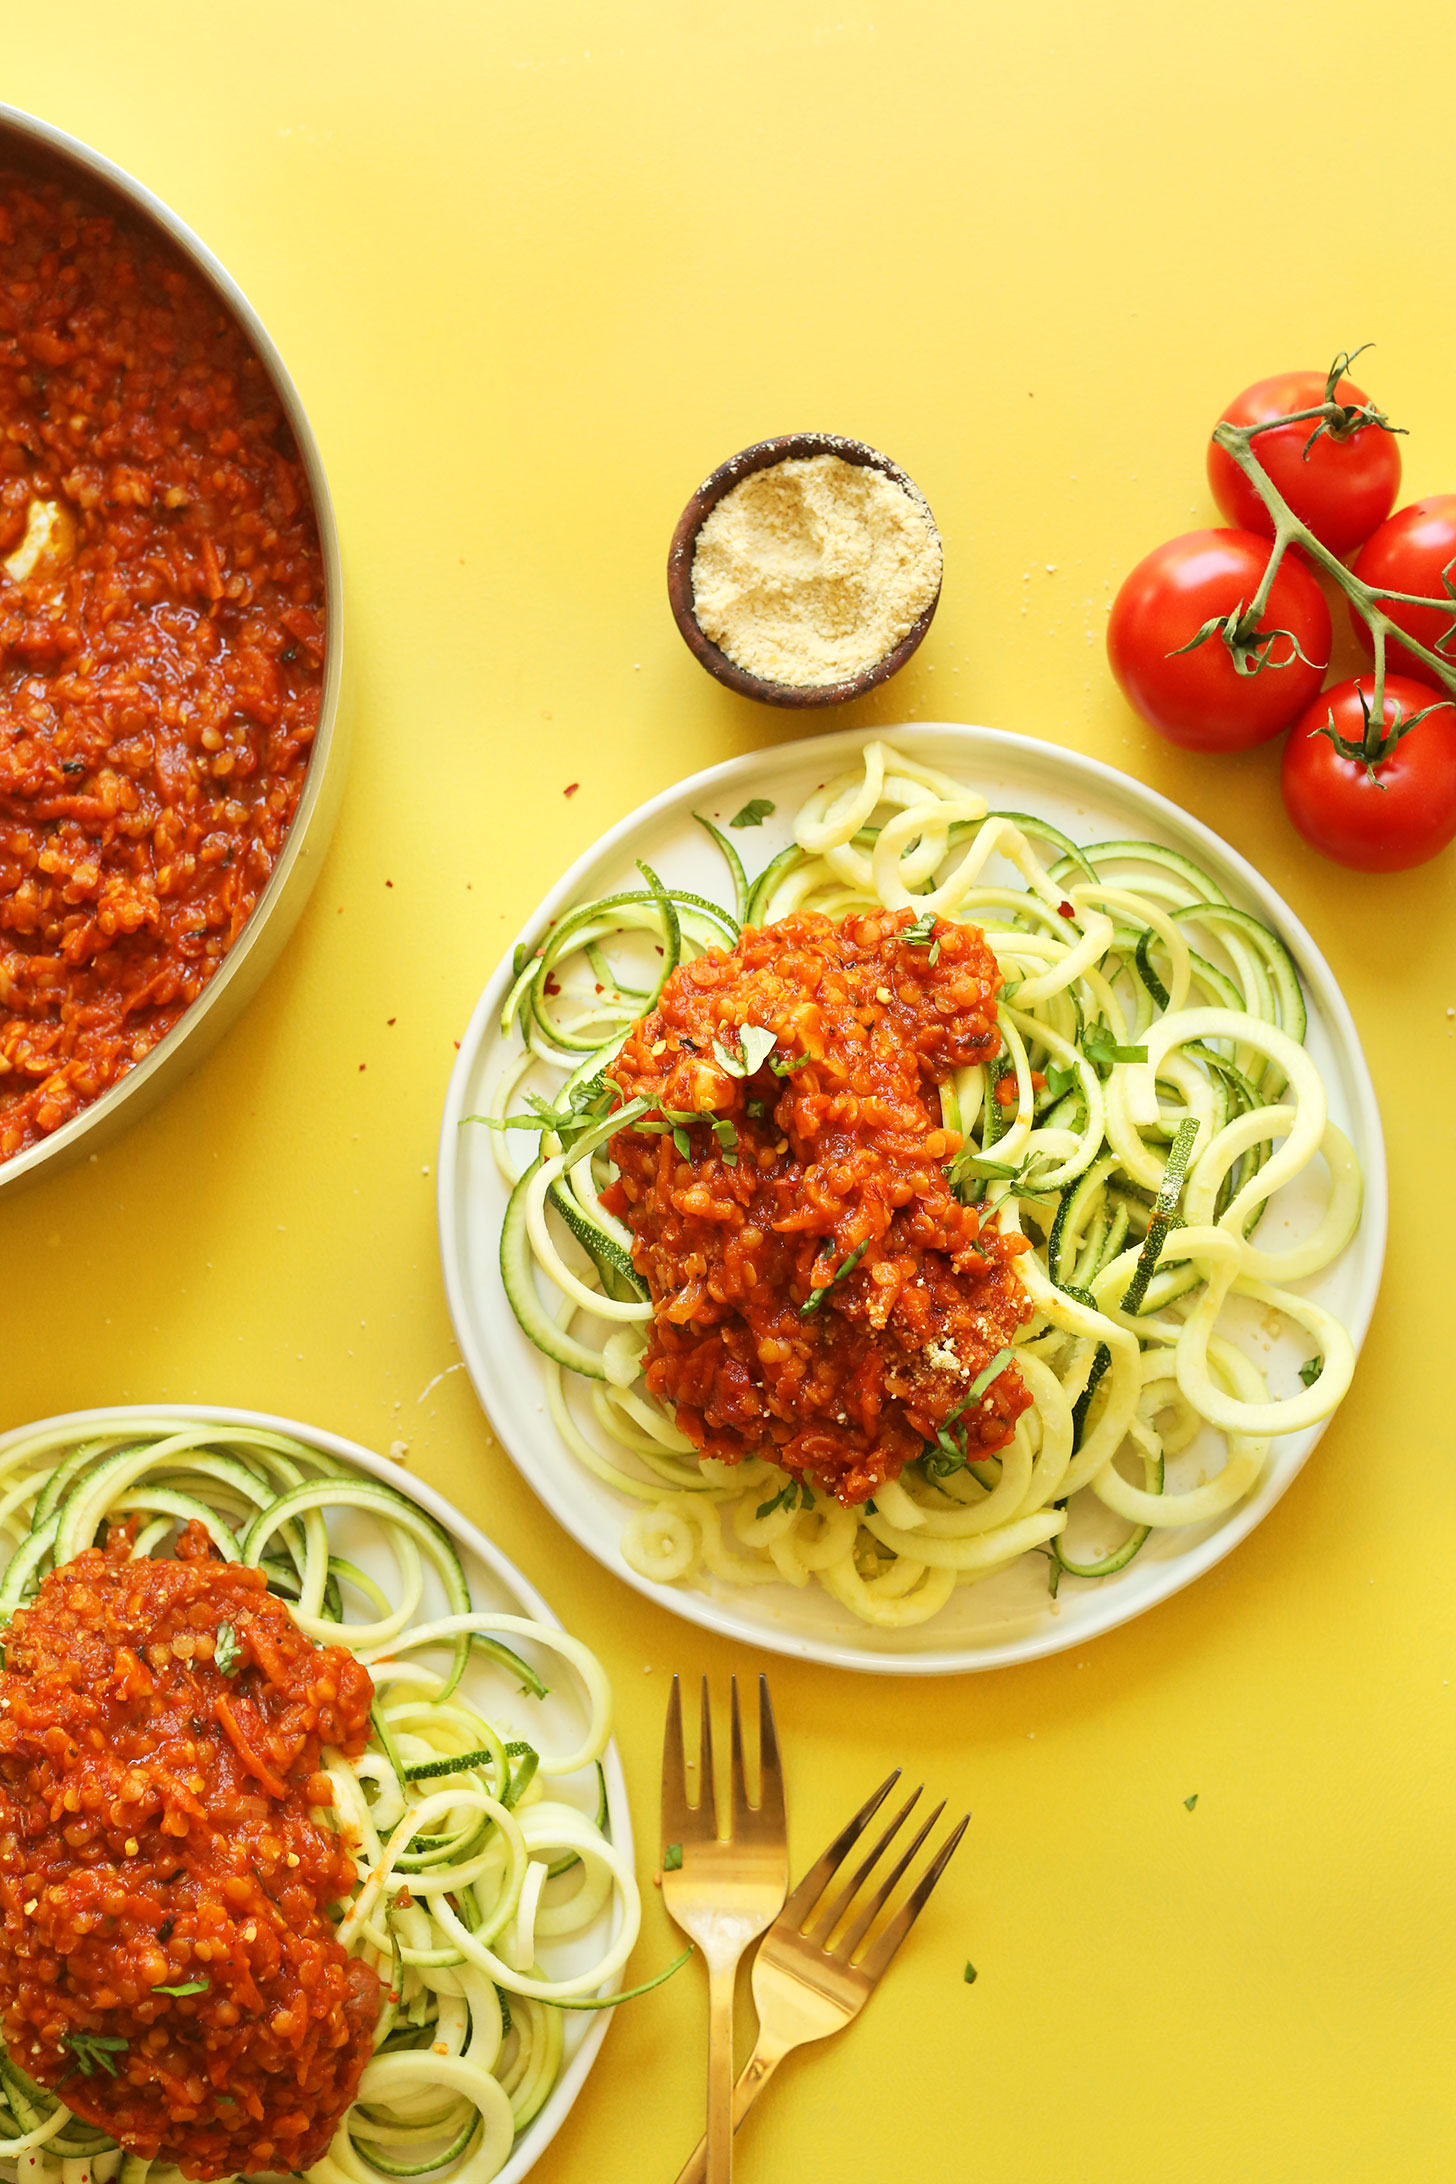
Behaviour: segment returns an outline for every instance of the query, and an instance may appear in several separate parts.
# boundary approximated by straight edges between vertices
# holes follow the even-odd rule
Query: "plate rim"
[[[1162,1605],[1217,1566],[1270,1513],[1308,1462],[1331,1421],[1321,1420],[1301,1458],[1263,1501],[1247,1503],[1181,1558],[1158,1566],[1167,1575],[1144,1595],[1119,1607],[1115,1588],[1102,1615],[1075,1632],[1049,1627],[978,1649],[973,1659],[963,1647],[875,1653],[827,1638],[770,1628],[707,1594],[660,1585],[634,1571],[618,1553],[614,1561],[545,1499],[527,1462],[520,1458],[498,1427],[485,1391],[487,1361],[473,1338],[468,1292],[456,1231],[458,1153],[468,1079],[513,975],[513,953],[568,903],[589,870],[681,802],[690,806],[754,777],[766,764],[790,771],[801,761],[822,761],[826,776],[870,742],[915,737],[964,753],[967,742],[984,753],[1035,758],[1104,793],[1142,808],[1154,822],[1205,847],[1269,914],[1347,1058],[1364,1161],[1363,1246],[1359,1294],[1348,1324],[1358,1361],[1380,1291],[1388,1233],[1387,1160],[1379,1106],[1358,1030],[1335,975],[1309,930],[1274,886],[1214,829],[1163,794],[1103,760],[1035,736],[971,723],[906,721],[796,738],[737,755],[675,781],[637,805],[586,847],[534,908],[491,972],[468,1019],[446,1090],[437,1153],[436,1207],[442,1278],[455,1339],[481,1408],[496,1440],[551,1517],[605,1569],[663,1610],[716,1633],[775,1654],[861,1673],[918,1677],[979,1673],[1045,1658],[1090,1642]]]
[[[408,1496],[489,1569],[532,1618],[565,1632],[561,1619],[509,1557],[438,1490],[404,1472],[390,1460],[346,1436],[276,1414],[246,1407],[174,1403],[90,1406],[9,1427],[0,1434],[0,1456],[14,1442],[52,1429],[92,1431],[108,1420],[136,1430],[148,1421],[248,1426],[287,1435],[354,1464]],[[557,2134],[584,2087],[615,2014],[615,2007],[598,2010],[547,2102],[528,2125],[520,2143],[492,2184],[521,2184]],[[635,1873],[636,1855],[624,1772],[614,1735],[603,1756],[612,1840],[626,1851]],[[612,1975],[609,1991],[622,1984],[625,1966]]]

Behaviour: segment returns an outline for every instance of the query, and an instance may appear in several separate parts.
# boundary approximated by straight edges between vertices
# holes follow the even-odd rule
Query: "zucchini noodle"
[[[858,765],[814,792],[796,816],[793,841],[750,883],[725,836],[700,822],[728,859],[734,912],[665,885],[643,865],[645,887],[581,905],[554,923],[540,951],[520,950],[500,1029],[522,1038],[489,1103],[495,1156],[511,1192],[500,1241],[503,1284],[521,1327],[543,1355],[549,1413],[570,1452],[627,1503],[621,1551],[635,1573],[662,1584],[819,1584],[861,1620],[888,1631],[930,1621],[953,1595],[1034,1551],[1046,1557],[1049,1583],[1095,1583],[1126,1567],[1153,1534],[1210,1523],[1256,1489],[1272,1439],[1327,1419],[1351,1383],[1354,1346],[1337,1318],[1294,1288],[1338,1258],[1360,1223],[1362,1175],[1352,1146],[1328,1117],[1322,1078],[1304,1050],[1306,1012],[1297,972],[1283,942],[1180,853],[1149,841],[1078,846],[1034,814],[990,811],[975,790],[872,740]],[[1028,1238],[1016,1265],[1033,1310],[1014,1338],[1014,1359],[1033,1400],[996,1456],[961,1462],[934,1445],[859,1508],[798,1494],[768,1453],[733,1465],[700,1457],[639,1376],[652,1308],[623,1227],[597,1201],[615,1173],[606,1145],[628,1118],[603,1072],[678,964],[799,909],[841,918],[873,908],[913,910],[979,926],[1002,971],[999,1059],[959,1071],[940,1088],[944,1123],[963,1138],[952,1181],[999,1228]],[[1270,1198],[1305,1171],[1328,1178],[1324,1208],[1310,1234],[1278,1246],[1258,1240]],[[1304,1367],[1261,1367],[1236,1338],[1240,1316],[1308,1347]],[[1103,1537],[1111,1520],[1126,1536],[1087,1555],[1069,1545],[1070,1525]],[[1167,1485],[1164,1465],[1188,1451],[1204,1471],[1191,1484]],[[521,1171],[510,1152],[513,1130],[536,1134],[536,1158]],[[590,1426],[568,1400],[568,1373],[590,1382]]]
[[[33,1594],[49,1568],[90,1547],[110,1520],[141,1511],[133,1554],[160,1553],[183,1523],[202,1521],[222,1558],[259,1567],[308,1637],[353,1651],[374,1679],[373,1736],[357,1761],[325,1749],[334,1802],[317,1816],[348,1836],[359,1879],[339,1911],[338,1939],[379,1973],[385,2000],[356,2097],[308,2184],[377,2184],[380,2178],[487,2184],[548,2098],[565,2064],[561,2011],[613,2006],[602,1985],[618,1977],[639,1935],[640,1899],[629,1859],[609,1836],[603,1756],[611,1733],[611,1691],[598,1661],[581,1643],[548,1623],[474,1608],[465,1571],[449,1537],[414,1501],[312,1446],[260,1428],[127,1419],[84,1439],[44,1431],[0,1446],[0,1624]],[[77,2116],[0,2050],[0,2153],[36,2184],[180,2183],[180,2170],[130,2154]],[[463,1695],[459,1681],[473,1654],[506,1671],[527,1706],[548,1696],[531,1658],[549,1654],[581,1689],[586,1727],[572,1749],[557,1753]],[[364,1519],[397,1564],[393,1585],[384,1585],[330,1544],[328,1512]],[[443,1614],[423,1609],[425,1565],[433,1570],[447,1605]],[[582,1945],[609,1913],[612,1937],[580,1964]]]

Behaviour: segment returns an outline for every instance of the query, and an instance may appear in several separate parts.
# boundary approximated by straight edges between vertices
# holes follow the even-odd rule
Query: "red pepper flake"
[[[569,798],[573,796],[578,790],[580,786],[580,782],[573,782],[565,787],[563,791],[564,797]]]
[[[1070,901],[1064,900],[1058,904],[1058,914],[1067,919],[1073,919],[1076,914],[1074,907]]]
[[[391,879],[386,879],[384,883],[386,887],[392,889],[393,883]]]
[[[367,1064],[362,1062],[358,1065],[359,1069],[359,1072],[362,1073],[366,1070]]]
[[[560,994],[561,988],[553,976],[548,975],[543,989],[547,995],[553,997]]]
[[[387,1020],[387,1027],[393,1027],[396,1023],[397,1019],[393,1017]]]

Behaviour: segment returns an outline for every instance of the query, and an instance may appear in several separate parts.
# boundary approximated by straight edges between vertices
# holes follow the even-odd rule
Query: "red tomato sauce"
[[[322,565],[312,505],[294,445],[265,368],[215,294],[157,236],[94,207],[60,184],[0,171],[0,1159],[39,1141],[109,1087],[164,1037],[224,960],[272,871],[297,805],[319,712],[324,646]]]
[[[344,1954],[324,1911],[353,1887],[355,1865],[340,1837],[312,1816],[331,1786],[317,1768],[325,1744],[355,1756],[366,1744],[372,1681],[350,1653],[308,1641],[256,1571],[213,1560],[201,1527],[190,1525],[175,1561],[129,1560],[128,1526],[50,1575],[5,1630],[0,1692],[0,2016],[12,2060],[133,2153],[177,2163],[191,2177],[306,2168],[324,2152],[368,2057],[381,1999],[376,1973]],[[228,1674],[214,1660],[224,1630]]]
[[[977,928],[938,920],[933,943],[909,944],[910,912],[851,915],[840,924],[799,912],[677,969],[608,1072],[625,1099],[710,1119],[685,1124],[686,1156],[672,1134],[623,1129],[610,1142],[620,1173],[606,1200],[633,1229],[633,1259],[654,1300],[645,1379],[702,1453],[731,1463],[758,1452],[854,1504],[910,1461],[949,1419],[973,1458],[1005,1445],[1030,1395],[1011,1366],[963,1411],[968,1387],[1031,1312],[1014,1264],[1024,1240],[1001,1235],[953,1193],[945,1168],[963,1140],[942,1125],[936,1085],[957,1067],[990,1060],[998,1051],[996,962]],[[743,1024],[774,1032],[776,1051],[746,1078],[724,1069],[713,1042],[737,1058]]]

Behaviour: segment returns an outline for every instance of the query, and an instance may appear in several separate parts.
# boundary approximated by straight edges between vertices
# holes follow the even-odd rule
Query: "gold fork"
[[[843,1887],[828,1901],[829,1885],[901,1775],[897,1768],[848,1822],[801,1881],[761,1945],[753,1966],[752,1987],[760,2027],[754,2050],[734,2089],[733,2126],[735,2132],[783,2057],[797,2047],[840,2030],[858,2015],[939,1881],[968,1824],[968,1814],[953,1828],[902,1904],[855,1963],[855,1953],[945,1808],[938,1804],[831,1948],[831,1940],[849,1915],[860,1892],[919,1800],[922,1791],[917,1787]],[[704,2140],[679,2174],[676,2184],[704,2184]]]
[[[759,1675],[760,1792],[757,1808],[748,1803],[736,1676],[731,1685],[731,1778],[728,1840],[719,1840],[708,1682],[702,1682],[698,1804],[687,1799],[680,1682],[674,1675],[665,1728],[662,1782],[663,1898],[670,1915],[701,1949],[708,1967],[710,1992],[706,2156],[704,2172],[710,2184],[730,2184],[732,2164],[733,2002],[737,1966],[748,1943],[764,1932],[784,1904],[788,1886],[787,1833],[782,1770],[767,1680]]]

